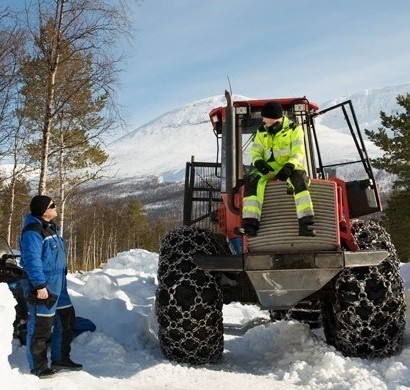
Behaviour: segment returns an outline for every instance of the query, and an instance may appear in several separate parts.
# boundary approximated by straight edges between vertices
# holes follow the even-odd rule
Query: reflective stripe
[[[256,207],[244,207],[242,211],[242,218],[254,218],[258,220],[260,220],[261,216],[261,209]]]
[[[302,211],[309,210],[313,211],[313,207],[312,202],[307,202],[300,204],[296,206],[296,210],[298,211]]]
[[[256,197],[257,196],[252,196],[250,197],[244,198],[243,202],[242,217],[243,218],[252,218],[256,219],[260,222],[262,210],[262,202],[259,201]]]
[[[261,218],[261,214],[255,211],[254,212],[246,210],[243,210],[242,218],[252,218],[258,220],[259,222]]]
[[[297,211],[297,215],[298,219],[309,216],[314,216],[314,214],[312,210],[306,210],[302,211]]]
[[[261,215],[260,210],[254,209],[243,209],[242,216],[242,218],[253,218],[258,220],[258,222],[261,218]]]
[[[263,145],[254,142],[252,146],[250,151],[251,155],[251,158],[253,163],[258,160],[263,159],[265,159],[265,153]]]
[[[275,149],[274,152],[275,157],[278,157],[287,156],[291,153],[290,152],[289,148],[285,149]]]
[[[44,241],[57,238],[59,237],[55,234],[52,235],[44,237]]]
[[[310,202],[311,204],[311,199],[309,191],[305,190],[305,191],[300,192],[297,194],[295,194],[295,202],[296,206],[298,206],[303,203]]]
[[[297,194],[296,193],[294,199],[295,197],[296,213],[298,218],[301,218],[307,216],[313,216],[314,214],[313,207],[313,203],[312,203],[309,191],[306,190],[301,192]]]
[[[299,146],[300,146],[304,145],[304,141],[302,140],[294,140],[292,143],[292,147]]]
[[[69,305],[59,306],[55,308],[58,310],[64,309],[74,306],[71,304],[67,304]]]
[[[304,160],[303,156],[295,154],[293,155],[292,155],[289,161],[293,163],[294,165],[298,165],[296,164],[294,163],[296,162],[303,165],[304,161]]]
[[[246,207],[253,207],[261,209],[262,207],[262,202],[255,198],[254,199],[250,198],[244,198],[243,202],[243,206]]]
[[[262,151],[263,151],[264,148],[263,147],[261,144],[256,144],[255,142],[252,146],[252,149],[256,149]]]

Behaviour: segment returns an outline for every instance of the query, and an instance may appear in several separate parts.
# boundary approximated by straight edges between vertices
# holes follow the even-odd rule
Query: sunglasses
[[[56,208],[56,204],[55,203],[51,203],[49,207],[48,208],[48,209],[52,209]]]

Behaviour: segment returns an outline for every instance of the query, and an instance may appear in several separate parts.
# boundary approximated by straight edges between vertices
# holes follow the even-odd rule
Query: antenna
[[[231,83],[229,77],[230,76],[227,76],[229,87],[230,93],[232,96],[232,90]]]

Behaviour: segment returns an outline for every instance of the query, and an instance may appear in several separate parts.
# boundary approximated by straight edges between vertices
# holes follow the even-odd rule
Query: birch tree
[[[119,112],[115,103],[115,97],[118,69],[118,65],[122,56],[112,51],[125,36],[129,36],[132,29],[132,12],[125,6],[131,2],[110,0],[38,0],[28,2],[27,19],[30,33],[35,44],[28,61],[37,59],[44,61],[44,66],[41,70],[41,74],[35,73],[31,76],[42,78],[45,82],[42,88],[40,105],[41,113],[36,129],[41,131],[41,155],[38,194],[44,194],[47,190],[47,180],[50,151],[50,141],[57,119],[71,102],[57,99],[56,90],[65,87],[57,84],[64,79],[59,77],[66,62],[70,61],[72,55],[79,55],[85,58],[89,56],[92,71],[87,88],[91,87],[92,96],[100,96],[105,95],[106,103],[106,117],[111,119],[111,126],[98,128],[107,132],[114,124]],[[90,137],[98,137],[103,134],[96,132]],[[73,49],[69,51],[65,50],[67,43]]]
[[[59,212],[62,231],[64,227],[66,201],[79,185],[97,178],[100,166],[105,162],[108,156],[101,146],[97,137],[110,127],[112,121],[102,115],[107,103],[107,93],[100,96],[92,93],[92,56],[88,54],[85,58],[79,53],[66,41],[62,38],[60,51],[67,60],[61,63],[59,73],[55,80],[54,99],[56,106],[65,106],[55,114],[48,138],[47,158],[48,172],[48,185],[49,191],[55,194],[55,198],[59,200]],[[47,61],[43,58],[27,58],[23,63],[22,70],[24,85],[22,92],[25,98],[24,108],[22,114],[26,120],[26,125],[41,134],[41,124],[38,120],[41,116],[42,105],[37,103],[42,100],[46,101],[48,95],[40,95],[48,81],[46,73],[41,71],[47,67]],[[28,146],[27,150],[33,165],[44,150],[44,144],[38,143],[35,137]],[[48,40],[53,30],[48,23],[43,30],[39,40]]]

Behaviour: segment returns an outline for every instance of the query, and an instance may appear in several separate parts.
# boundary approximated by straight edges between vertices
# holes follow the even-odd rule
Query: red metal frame
[[[235,227],[240,227],[242,223],[242,219],[241,215],[234,213],[229,210],[228,203],[228,194],[222,192],[221,197],[223,202],[220,207],[218,212],[219,216],[219,224],[221,232],[226,236],[229,240],[238,236],[234,231]],[[242,205],[244,188],[243,185],[235,195],[234,203],[241,211]]]
[[[319,107],[316,103],[307,101],[309,100],[305,97],[299,97],[295,98],[266,99],[253,100],[235,101],[233,103],[233,107],[245,107],[250,106],[254,108],[261,108],[267,103],[271,101],[275,101],[282,105],[285,110],[296,103],[304,103],[308,105],[309,110],[318,111]],[[216,123],[221,123],[225,120],[226,114],[226,106],[221,107],[217,107],[210,111],[209,115],[213,128],[215,129],[217,128]],[[217,120],[214,120],[216,116]]]
[[[343,180],[336,178],[332,178],[328,180],[334,181],[337,185],[337,195],[338,203],[337,208],[339,224],[339,231],[341,242],[348,250],[353,251],[358,251],[359,247],[356,240],[353,235],[350,228],[350,217],[348,203],[347,193],[346,188],[346,184]]]

